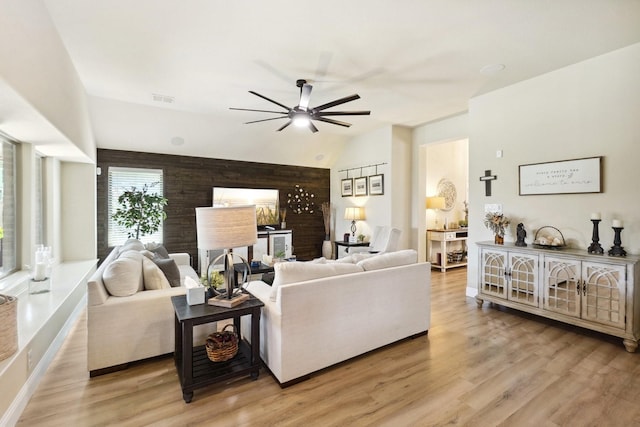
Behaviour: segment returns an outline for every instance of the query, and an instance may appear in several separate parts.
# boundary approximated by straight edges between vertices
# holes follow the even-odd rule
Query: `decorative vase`
[[[332,259],[332,246],[331,242],[329,238],[325,237],[325,240],[323,241],[322,248],[322,256],[328,259]]]
[[[499,245],[503,245],[504,243],[504,236],[499,236],[501,235],[496,234],[494,238],[494,243]]]

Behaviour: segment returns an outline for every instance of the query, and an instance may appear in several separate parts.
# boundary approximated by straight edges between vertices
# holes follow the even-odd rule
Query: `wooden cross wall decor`
[[[491,175],[491,170],[485,170],[485,175],[480,177],[480,181],[484,181],[485,183],[485,196],[491,196],[491,181],[496,180],[498,176],[494,175]]]

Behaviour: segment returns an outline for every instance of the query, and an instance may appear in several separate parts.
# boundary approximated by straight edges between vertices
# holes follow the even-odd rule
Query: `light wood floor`
[[[465,297],[466,270],[460,269],[442,273],[432,272],[432,326],[428,335],[393,345],[318,373],[309,380],[282,390],[264,369],[258,380],[240,379],[233,382],[196,391],[192,404],[184,404],[172,358],[167,357],[142,363],[120,372],[90,379],[86,370],[86,318],[82,317],[68,338],[24,412],[19,426],[141,426],[146,425],[169,426],[205,425],[218,426],[433,426],[456,425],[483,426],[623,426],[640,425],[640,354],[626,353],[620,339],[606,336],[488,305],[479,310],[474,300]]]

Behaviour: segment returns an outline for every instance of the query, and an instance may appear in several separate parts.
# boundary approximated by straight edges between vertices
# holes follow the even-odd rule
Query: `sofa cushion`
[[[376,270],[381,269],[399,266],[416,263],[417,261],[417,252],[412,249],[408,249],[399,251],[384,253],[363,259],[355,264],[361,267],[366,271]]]
[[[121,257],[108,264],[103,273],[103,281],[106,288],[110,295],[114,296],[123,297],[130,296],[136,293],[143,285],[142,262],[136,260],[128,257]]]
[[[331,263],[321,264],[306,262],[281,262],[274,265],[275,278],[272,284],[272,291],[270,297],[272,301],[276,301],[277,288],[282,285],[345,274],[354,273],[363,271],[362,267],[355,264],[343,263]]]
[[[145,290],[154,290],[170,288],[170,284],[165,275],[159,267],[151,260],[146,257],[143,257],[142,264],[144,287]]]
[[[125,251],[121,251],[119,258],[123,258],[134,260],[140,264],[140,270],[142,274],[142,262],[145,257],[137,250],[127,250]],[[144,284],[142,276],[139,285],[138,291],[144,291]]]

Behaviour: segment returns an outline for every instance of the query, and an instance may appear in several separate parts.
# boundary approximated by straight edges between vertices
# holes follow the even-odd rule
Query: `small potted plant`
[[[494,242],[497,244],[503,244],[504,242],[505,228],[510,224],[510,220],[501,213],[493,212],[488,212],[485,216],[484,223],[487,228],[491,230],[494,234]]]

